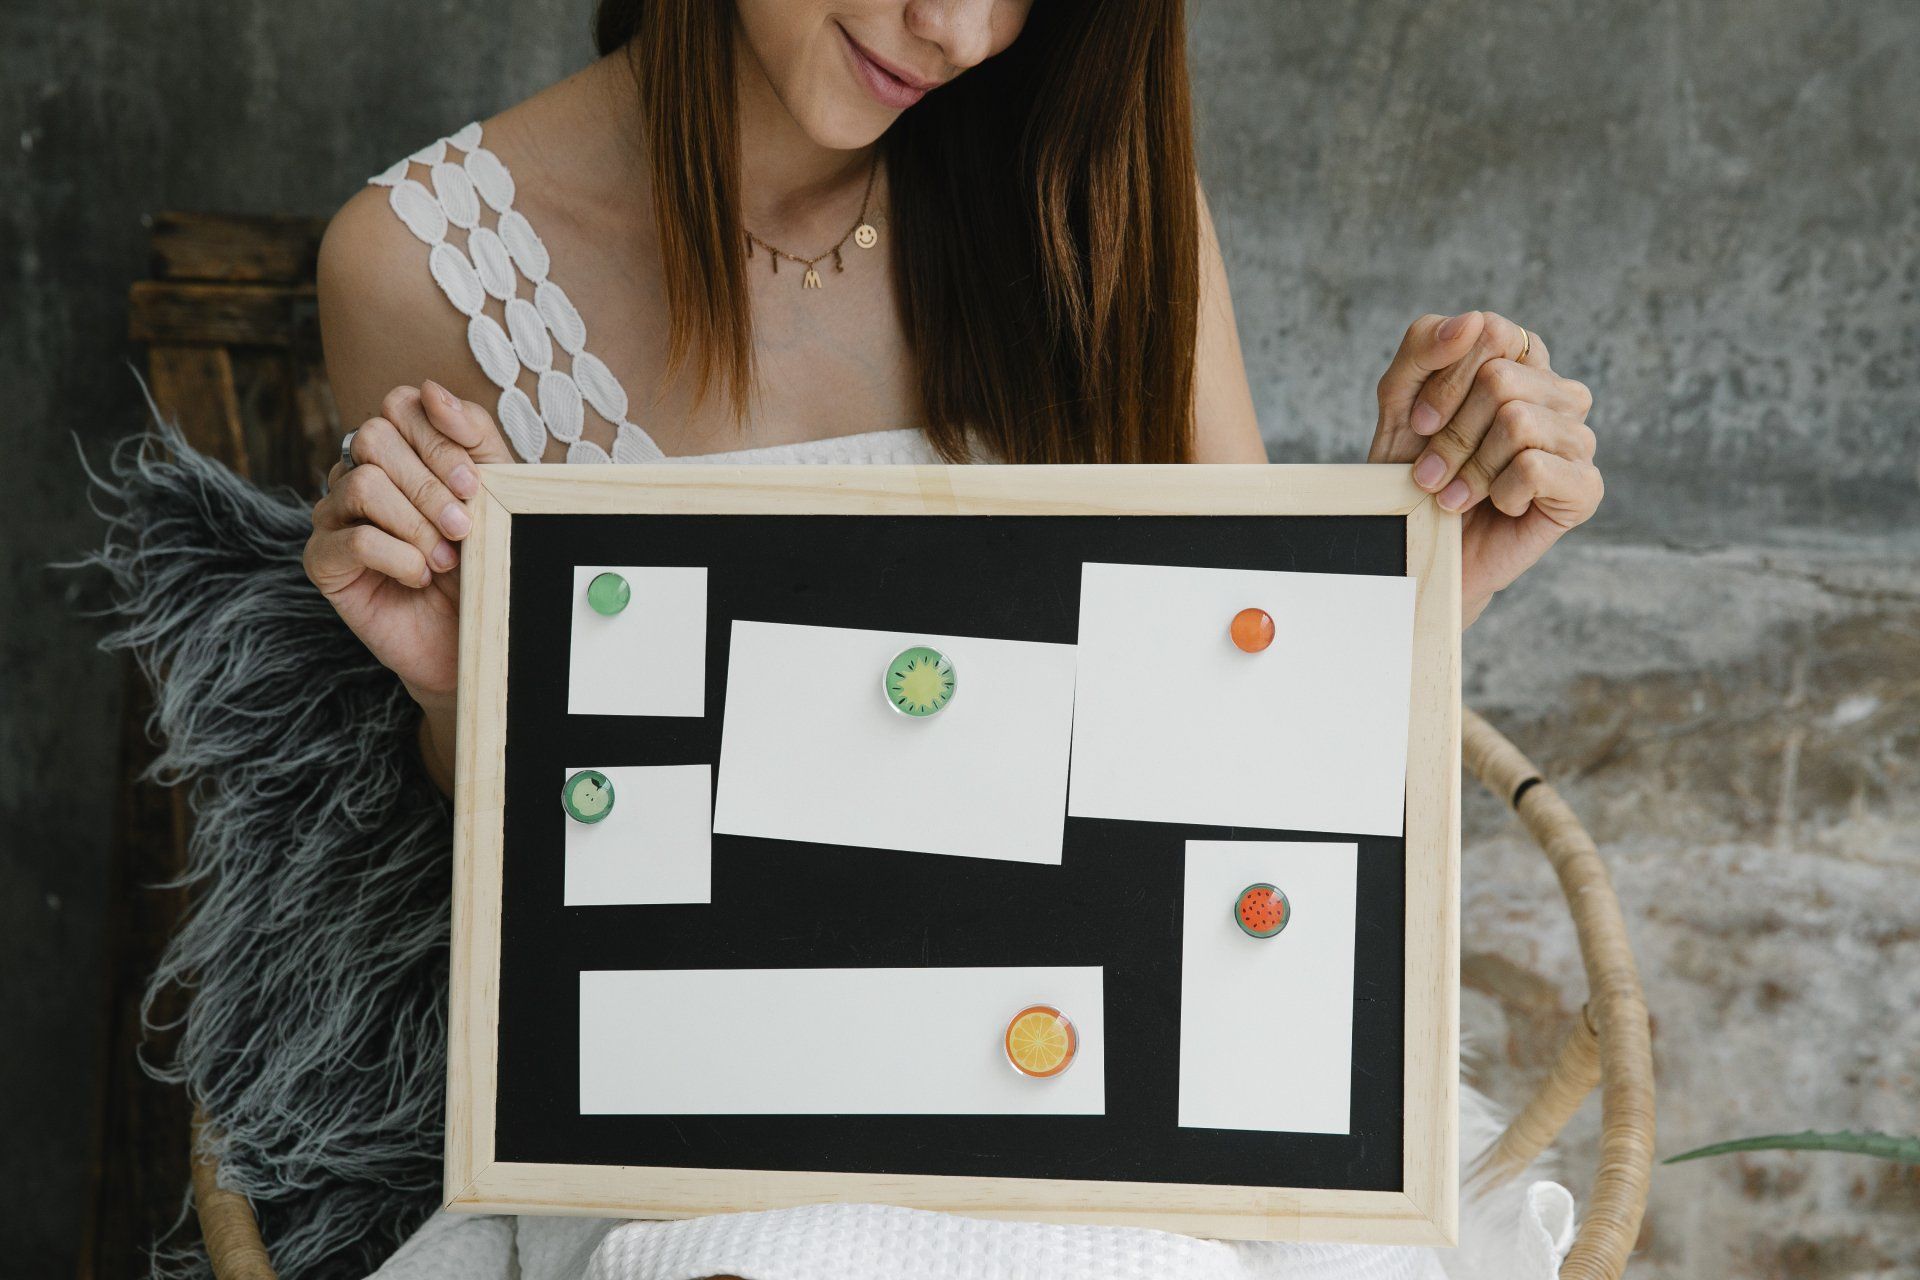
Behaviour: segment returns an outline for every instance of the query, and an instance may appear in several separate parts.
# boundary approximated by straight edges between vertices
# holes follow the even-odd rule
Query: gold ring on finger
[[[1523,345],[1522,350],[1517,358],[1517,362],[1523,363],[1530,352],[1531,346],[1531,332],[1523,326]]]

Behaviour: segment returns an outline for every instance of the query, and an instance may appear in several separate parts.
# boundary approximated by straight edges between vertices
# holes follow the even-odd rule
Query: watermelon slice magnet
[[[1237,898],[1234,910],[1235,921],[1246,934],[1257,939],[1271,938],[1283,931],[1290,920],[1290,905],[1284,893],[1271,884],[1257,883],[1246,887]]]
[[[935,715],[951,701],[956,687],[954,666],[946,655],[929,647],[917,646],[903,651],[888,664],[883,682],[883,690],[889,706],[904,715],[919,718]]]

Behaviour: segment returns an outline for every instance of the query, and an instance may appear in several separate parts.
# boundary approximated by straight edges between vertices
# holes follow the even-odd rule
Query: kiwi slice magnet
[[[883,683],[884,692],[889,705],[902,714],[918,718],[932,716],[944,708],[952,699],[956,686],[956,677],[952,661],[942,653],[926,646],[917,646],[902,651],[888,665]]]

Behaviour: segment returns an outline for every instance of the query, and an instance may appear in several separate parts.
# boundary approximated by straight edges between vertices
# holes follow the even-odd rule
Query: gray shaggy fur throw
[[[133,654],[155,691],[149,731],[162,748],[145,777],[187,787],[194,818],[185,882],[193,906],[147,987],[148,1031],[168,1031],[171,1054],[144,1067],[159,1080],[184,1085],[209,1115],[223,1184],[250,1197],[275,1266],[286,1280],[365,1276],[438,1206],[444,1110],[451,806],[427,776],[416,749],[417,709],[396,676],[375,660],[304,574],[301,559],[312,508],[291,490],[263,491],[199,452],[155,412],[155,425],[115,443],[102,476],[85,462],[92,504],[108,525],[102,545],[66,567],[98,566],[111,577],[113,629],[101,647]],[[195,1231],[191,1244],[161,1244],[152,1254],[155,1277],[210,1277],[210,1268]],[[186,996],[179,1026],[153,1026],[154,999],[169,988]]]

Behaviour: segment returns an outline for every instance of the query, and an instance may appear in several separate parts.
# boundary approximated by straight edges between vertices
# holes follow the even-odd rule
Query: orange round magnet
[[[1269,613],[1257,608],[1248,608],[1242,610],[1234,616],[1230,625],[1230,635],[1234,644],[1243,651],[1250,653],[1258,653],[1269,647],[1275,637],[1275,624]]]
[[[1004,1038],[1004,1046],[1009,1063],[1022,1074],[1034,1078],[1050,1078],[1059,1075],[1071,1065],[1077,1051],[1077,1035],[1072,1023],[1057,1008],[1036,1003],[1014,1014],[1007,1027]]]

